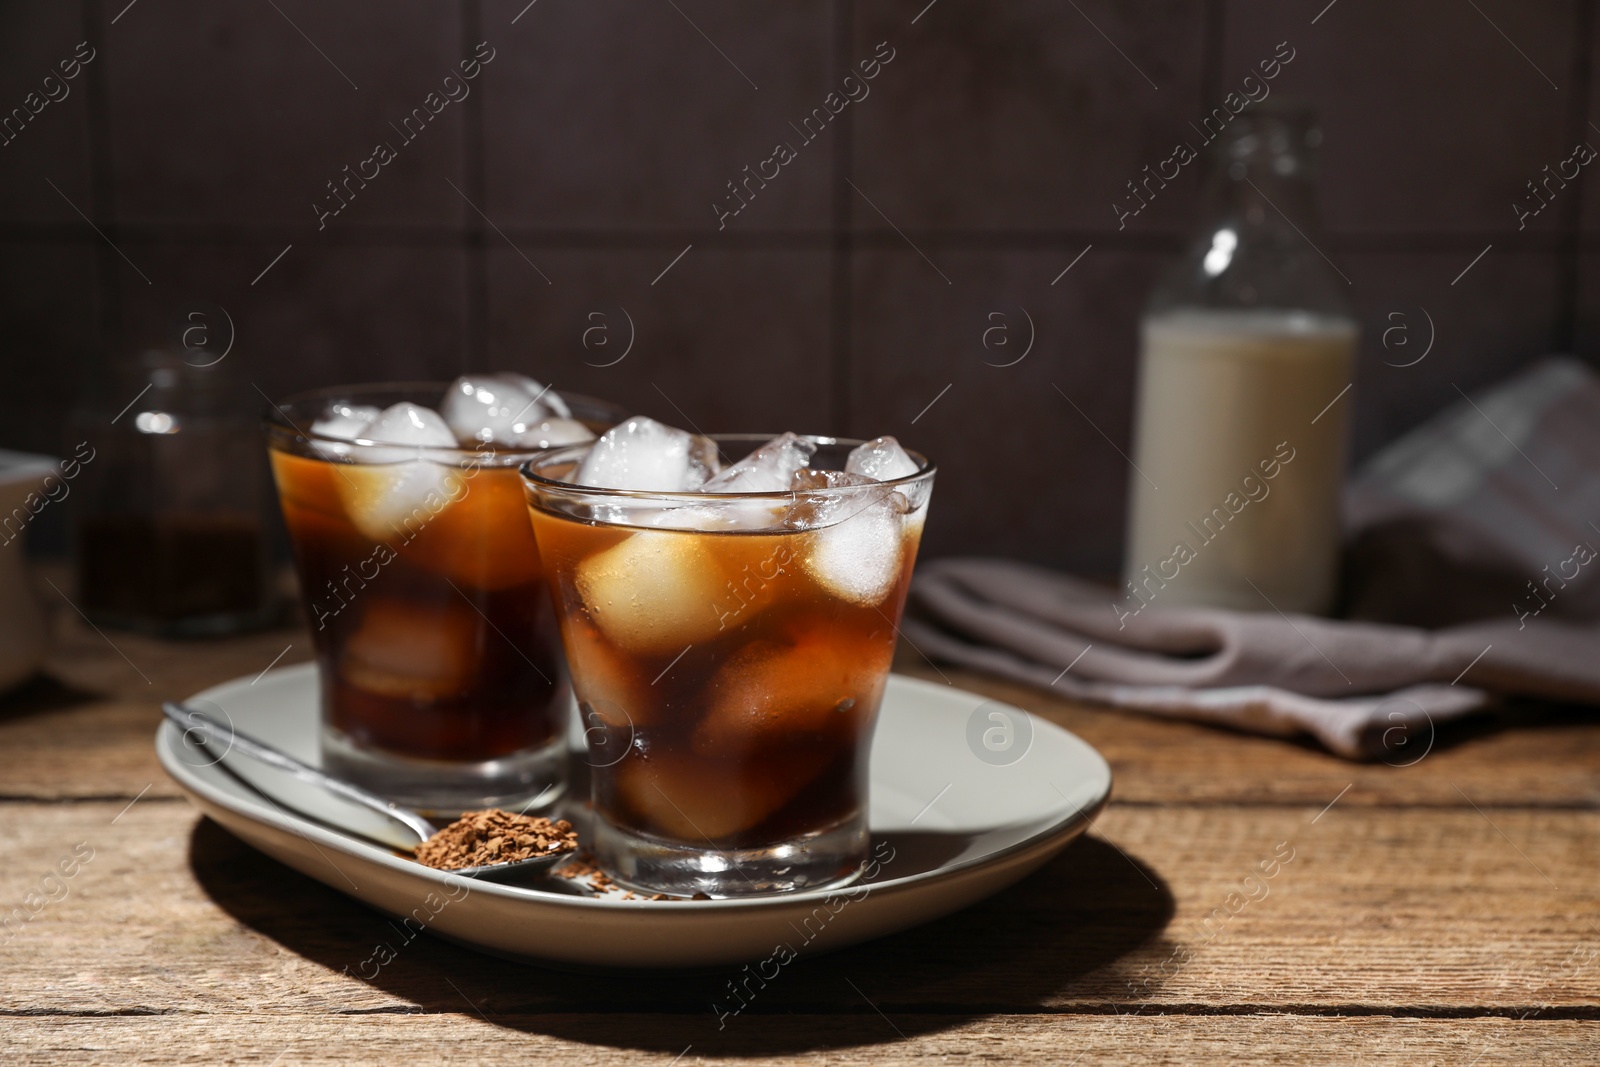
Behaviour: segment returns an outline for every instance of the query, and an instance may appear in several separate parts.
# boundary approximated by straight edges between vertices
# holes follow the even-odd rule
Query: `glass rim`
[[[758,492],[721,493],[698,491],[636,490],[586,486],[545,477],[532,471],[533,465],[566,462],[592,447],[593,441],[544,449],[519,467],[519,474],[530,489],[580,496],[606,498],[620,502],[629,501],[725,502],[737,500],[794,500],[797,496],[868,491],[880,487],[895,489],[932,478],[938,469],[924,454],[909,448],[904,449],[919,465],[918,471],[899,478],[856,486],[822,487],[802,490],[792,489]],[[758,446],[774,439],[782,434],[738,433],[698,434],[718,444],[725,442],[753,442]],[[805,434],[796,434],[802,439],[820,446],[848,446],[852,448],[868,443],[868,439]]]
[[[403,449],[419,458],[434,457],[456,461],[493,458],[526,461],[546,451],[573,446],[507,446],[492,442],[477,442],[471,445],[417,445],[330,436],[304,429],[289,418],[283,407],[307,402],[345,400],[358,403],[367,395],[436,392],[442,398],[454,382],[448,381],[415,380],[370,382],[332,386],[300,391],[278,400],[265,398],[269,409],[260,418],[269,429],[292,434],[305,441],[362,449]],[[546,383],[546,392],[556,392],[574,413],[576,421],[587,423],[577,412],[580,407],[600,411],[617,412],[613,425],[628,418],[621,406],[589,395],[558,390]]]

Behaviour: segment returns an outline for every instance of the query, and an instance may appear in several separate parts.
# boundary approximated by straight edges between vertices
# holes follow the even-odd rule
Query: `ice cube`
[[[580,443],[596,439],[594,433],[581,422],[574,419],[558,416],[553,416],[527,428],[514,443],[519,448],[549,448]]]
[[[772,815],[821,772],[826,763],[826,753],[805,750],[780,760],[723,764],[664,752],[642,756],[634,752],[615,767],[615,785],[619,800],[654,831],[668,837],[695,843],[723,839],[753,828]]]
[[[454,447],[457,443],[456,438],[443,418],[431,409],[409,402],[400,402],[379,413],[365,429],[364,439],[379,443],[425,447]]]
[[[719,599],[725,598],[728,578],[700,536],[658,530],[634,532],[616,544],[579,562],[574,573],[575,586],[591,619],[608,639],[631,654],[671,655],[715,635],[722,626]]]
[[[569,406],[558,391],[542,385],[535,380],[524,375],[513,373],[504,373],[502,377],[520,383],[527,393],[540,401],[551,413],[561,418],[572,418],[572,413]]]
[[[777,503],[756,499],[731,498],[725,501],[710,502],[704,501],[695,504],[654,510],[633,509],[627,520],[630,524],[669,529],[705,531],[782,529],[790,509],[790,502],[786,500]]]
[[[665,694],[650,688],[651,677],[644,674],[640,666],[616,651],[600,632],[580,618],[573,618],[566,621],[563,637],[575,694],[582,704],[586,727],[602,726],[608,743],[614,736],[631,737],[631,728],[651,725],[657,706]]]
[[[883,436],[859,446],[850,453],[845,466],[846,472],[861,475],[882,482],[892,481],[914,475],[921,469],[917,463],[892,436]],[[919,538],[926,520],[929,483],[925,481],[905,487],[904,492],[908,499],[909,510],[904,519],[905,530],[914,538]]]
[[[925,525],[929,506],[925,499],[922,504],[904,516],[905,529],[913,547],[918,544]]]
[[[835,524],[872,506],[886,503],[899,512],[907,509],[904,495],[865,476],[838,471],[805,469],[795,473],[791,481],[786,525],[798,529],[815,529]]]
[[[708,708],[693,737],[694,750],[702,755],[732,758],[760,750],[794,751],[806,736],[831,733],[848,738],[856,736],[880,701],[893,653],[893,628],[884,620],[879,641],[841,641],[836,634],[805,635],[790,643],[754,641],[731,656],[706,688]]]
[[[531,398],[537,399],[548,410],[561,417],[571,417],[571,412],[567,404],[558,392],[523,374],[512,372],[500,372],[478,377],[495,380],[519,389]]]
[[[580,485],[623,490],[669,492],[693,491],[700,488],[717,470],[715,448],[710,441],[645,417],[635,416],[606,431],[597,441],[574,474],[573,481]]]
[[[761,446],[742,459],[721,471],[704,484],[703,491],[710,493],[762,493],[788,491],[795,473],[806,468],[817,446],[789,431]]]
[[[345,682],[373,693],[397,699],[432,701],[462,691],[470,680],[478,632],[470,607],[430,604],[423,610],[399,600],[375,596],[366,589],[355,589],[346,593],[352,599],[347,609],[361,612],[359,626],[345,641],[343,654],[336,662],[336,669]]]
[[[457,468],[423,459],[405,462],[384,464],[342,464],[337,485],[349,520],[365,535],[373,540],[397,545],[410,540],[468,491],[469,484],[464,473]]]
[[[363,432],[363,439],[394,447],[352,449],[349,458],[357,462],[340,465],[337,484],[349,518],[363,534],[375,540],[408,539],[468,490],[464,472],[451,462],[421,458],[429,448],[453,448],[457,443],[447,424],[435,411],[404,401],[384,410]]]
[[[570,423],[570,412],[557,394],[526,376],[510,373],[458,377],[447,390],[442,405],[442,415],[461,443],[492,443],[514,447],[549,447],[529,438],[539,438],[539,427],[555,418]],[[585,428],[582,436],[572,437],[569,428],[564,433],[572,441],[588,440],[590,436]]]
[[[407,518],[398,536],[387,538],[389,545],[411,564],[447,576],[464,591],[495,591],[540,582],[542,571],[520,477],[514,468],[482,465],[447,472],[445,490],[455,501],[434,511],[425,507],[421,516]]]
[[[322,416],[313,423],[311,429],[313,434],[345,440],[354,440],[363,436],[362,431],[380,415],[380,409],[370,405],[356,405],[341,401],[329,405]]]
[[[857,474],[881,482],[891,481],[915,474],[920,468],[916,461],[902,448],[894,436],[880,436],[853,449],[847,458],[845,469],[846,473]]]
[[[905,496],[863,476],[844,472],[803,470],[796,474],[793,484],[797,497],[789,522],[814,531],[801,540],[800,559],[807,572],[833,594],[867,607],[883,601],[900,575],[903,547],[902,516],[908,508]]]

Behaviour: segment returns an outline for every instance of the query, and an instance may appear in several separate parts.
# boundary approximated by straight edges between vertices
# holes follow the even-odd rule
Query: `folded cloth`
[[[1592,567],[1600,532],[1600,379],[1575,360],[1552,358],[1473,401],[1456,404],[1376,455],[1348,489],[1344,619],[1149,605],[1133,616],[1115,590],[1018,562],[952,558],[922,564],[913,585],[904,633],[926,655],[1017,679],[1076,698],[1278,736],[1308,733],[1340,756],[1413,762],[1431,745],[1433,724],[1485,707],[1498,695],[1517,694],[1600,705],[1600,566]]]

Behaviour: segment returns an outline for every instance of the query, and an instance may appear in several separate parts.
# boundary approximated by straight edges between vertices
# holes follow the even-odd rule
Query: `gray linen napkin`
[[[1600,539],[1600,379],[1575,360],[1551,357],[1474,401],[1466,398],[1386,448],[1365,466],[1348,490],[1343,619],[1150,605],[1136,616],[1118,615],[1118,591],[1029,565],[997,559],[945,559],[920,566],[903,631],[928,656],[1004,675],[1076,698],[1278,736],[1308,733],[1340,756],[1413,761],[1431,744],[1433,724],[1485,707],[1497,694],[1517,694],[1600,705],[1600,565],[1592,566]]]

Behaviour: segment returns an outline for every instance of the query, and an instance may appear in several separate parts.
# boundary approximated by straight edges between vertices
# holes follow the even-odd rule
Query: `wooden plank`
[[[160,701],[182,697],[232,678],[257,675],[276,659],[279,667],[307,661],[312,653],[309,635],[304,630],[283,628],[225,639],[179,642],[120,632],[97,633],[67,608],[56,613],[56,646],[44,675],[0,701],[0,796],[33,798],[132,797],[149,788],[149,796],[182,796],[156,762],[152,739],[161,718]]]
[[[1115,798],[1119,803],[1322,804],[1350,784],[1348,804],[1465,806],[1457,786],[1480,805],[1593,806],[1600,797],[1600,721],[1582,711],[1528,708],[1516,713],[1528,724],[1495,730],[1493,721],[1441,730],[1427,756],[1411,767],[1353,763],[1300,744],[1075,704],[979,674],[944,669],[943,677],[903,649],[896,668],[1012,702],[1073,730],[1105,753],[1117,776]],[[153,797],[179,795],[155,762],[151,744],[162,699],[180,697],[232,678],[257,674],[282,653],[281,666],[310,658],[310,637],[302,630],[282,629],[219,641],[174,642],[121,633],[107,635],[116,647],[65,610],[58,616],[60,645],[50,664],[51,678],[0,702],[0,796],[29,798],[133,796],[150,786]]]
[[[107,1018],[37,1017],[0,1020],[0,1036],[12,1065],[133,1063],[295,1065],[461,1062],[493,1065],[556,1062],[582,1067],[622,1064],[668,1065],[713,1062],[755,1065],[869,1063],[877,1067],[955,1062],[1038,1064],[1310,1063],[1512,1065],[1597,1063],[1596,1023],[1566,1020],[1331,1018],[1250,1015],[1226,1017],[1035,1015],[977,1017],[897,1013],[881,1016],[864,1005],[854,1014],[763,1017],[756,1026],[718,1031],[701,1019],[670,1015],[481,1015],[460,1002],[446,1014],[360,1015],[298,1011]]]
[[[890,1012],[1168,1011],[1267,1010],[1304,1013],[1600,1013],[1600,891],[1591,878],[1600,814],[1530,810],[1493,812],[1494,824],[1472,810],[1391,811],[1341,803],[1330,810],[1273,808],[1111,809],[1094,833],[1026,882],[957,916],[879,942],[794,965],[752,999],[747,1015],[856,1011],[863,995]],[[0,945],[0,1007],[10,1011],[97,1013],[296,1011],[451,1011],[462,994],[497,1013],[663,1009],[713,1018],[740,970],[619,978],[572,975],[518,966],[419,936],[370,982],[356,976],[377,945],[398,940],[387,919],[253,851],[179,802],[145,798],[124,811],[121,802],[8,803],[0,830],[0,908],[7,912],[34,891],[50,891],[44,876],[80,841],[95,849],[63,893]]]

